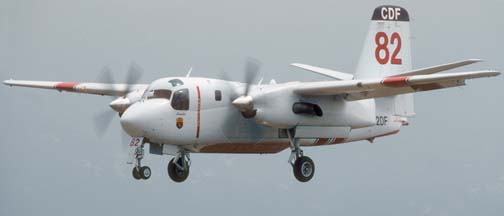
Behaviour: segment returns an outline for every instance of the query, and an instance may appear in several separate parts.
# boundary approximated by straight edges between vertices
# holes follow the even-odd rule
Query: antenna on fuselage
[[[193,69],[193,67],[190,67],[189,71],[187,72],[186,77],[190,77],[191,73]]]
[[[257,85],[260,86],[261,85],[263,81],[263,77],[261,77],[260,80],[259,80]]]

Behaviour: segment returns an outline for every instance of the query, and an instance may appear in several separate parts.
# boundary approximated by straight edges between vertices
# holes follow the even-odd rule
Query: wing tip
[[[485,61],[482,59],[474,58],[472,59],[467,59],[466,61],[473,63],[477,63]]]
[[[480,74],[484,75],[486,77],[492,77],[501,75],[501,72],[497,70],[489,69],[490,70],[485,70],[475,71],[472,73]]]
[[[482,75],[483,73],[485,77],[495,77],[501,75],[501,74],[502,73],[497,70],[481,70],[483,71],[478,71],[475,73],[480,72]]]
[[[5,85],[12,86],[13,84],[13,80],[11,79],[7,80],[4,80],[3,83]]]

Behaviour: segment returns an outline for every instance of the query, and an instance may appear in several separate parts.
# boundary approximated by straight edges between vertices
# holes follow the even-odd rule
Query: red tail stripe
[[[196,138],[199,138],[200,134],[200,119],[201,103],[201,95],[199,86],[196,86],[197,92],[197,123],[196,134]]]

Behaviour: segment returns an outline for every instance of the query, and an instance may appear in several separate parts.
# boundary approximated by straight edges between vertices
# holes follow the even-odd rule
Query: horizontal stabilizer
[[[292,63],[291,65],[308,71],[316,73],[322,75],[339,80],[349,80],[353,79],[353,76],[354,75],[336,71],[329,69],[313,66],[304,64],[296,63]]]
[[[418,69],[406,72],[392,76],[393,77],[404,76],[423,75],[432,74],[440,72],[445,71],[464,66],[480,62],[483,61],[480,59],[467,59],[469,60],[465,60],[446,64],[429,67],[420,69]]]

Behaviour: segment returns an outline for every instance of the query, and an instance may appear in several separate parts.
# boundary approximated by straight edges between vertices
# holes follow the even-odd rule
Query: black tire
[[[178,165],[187,168],[183,170],[178,167],[174,162],[174,159],[170,160],[169,164],[167,169],[169,177],[175,182],[182,182],[186,180],[189,174],[189,166],[185,163],[183,159],[182,158],[177,161]]]
[[[313,161],[308,157],[306,156],[302,156],[295,161],[293,168],[294,175],[297,180],[301,182],[307,182],[313,178],[315,171],[315,165]]]
[[[151,176],[151,170],[148,166],[144,166],[140,168],[139,173],[142,179],[146,180],[150,178]]]
[[[133,167],[132,174],[134,178],[134,179],[138,180],[142,179],[142,175],[141,177],[140,172],[137,168],[138,167]]]

